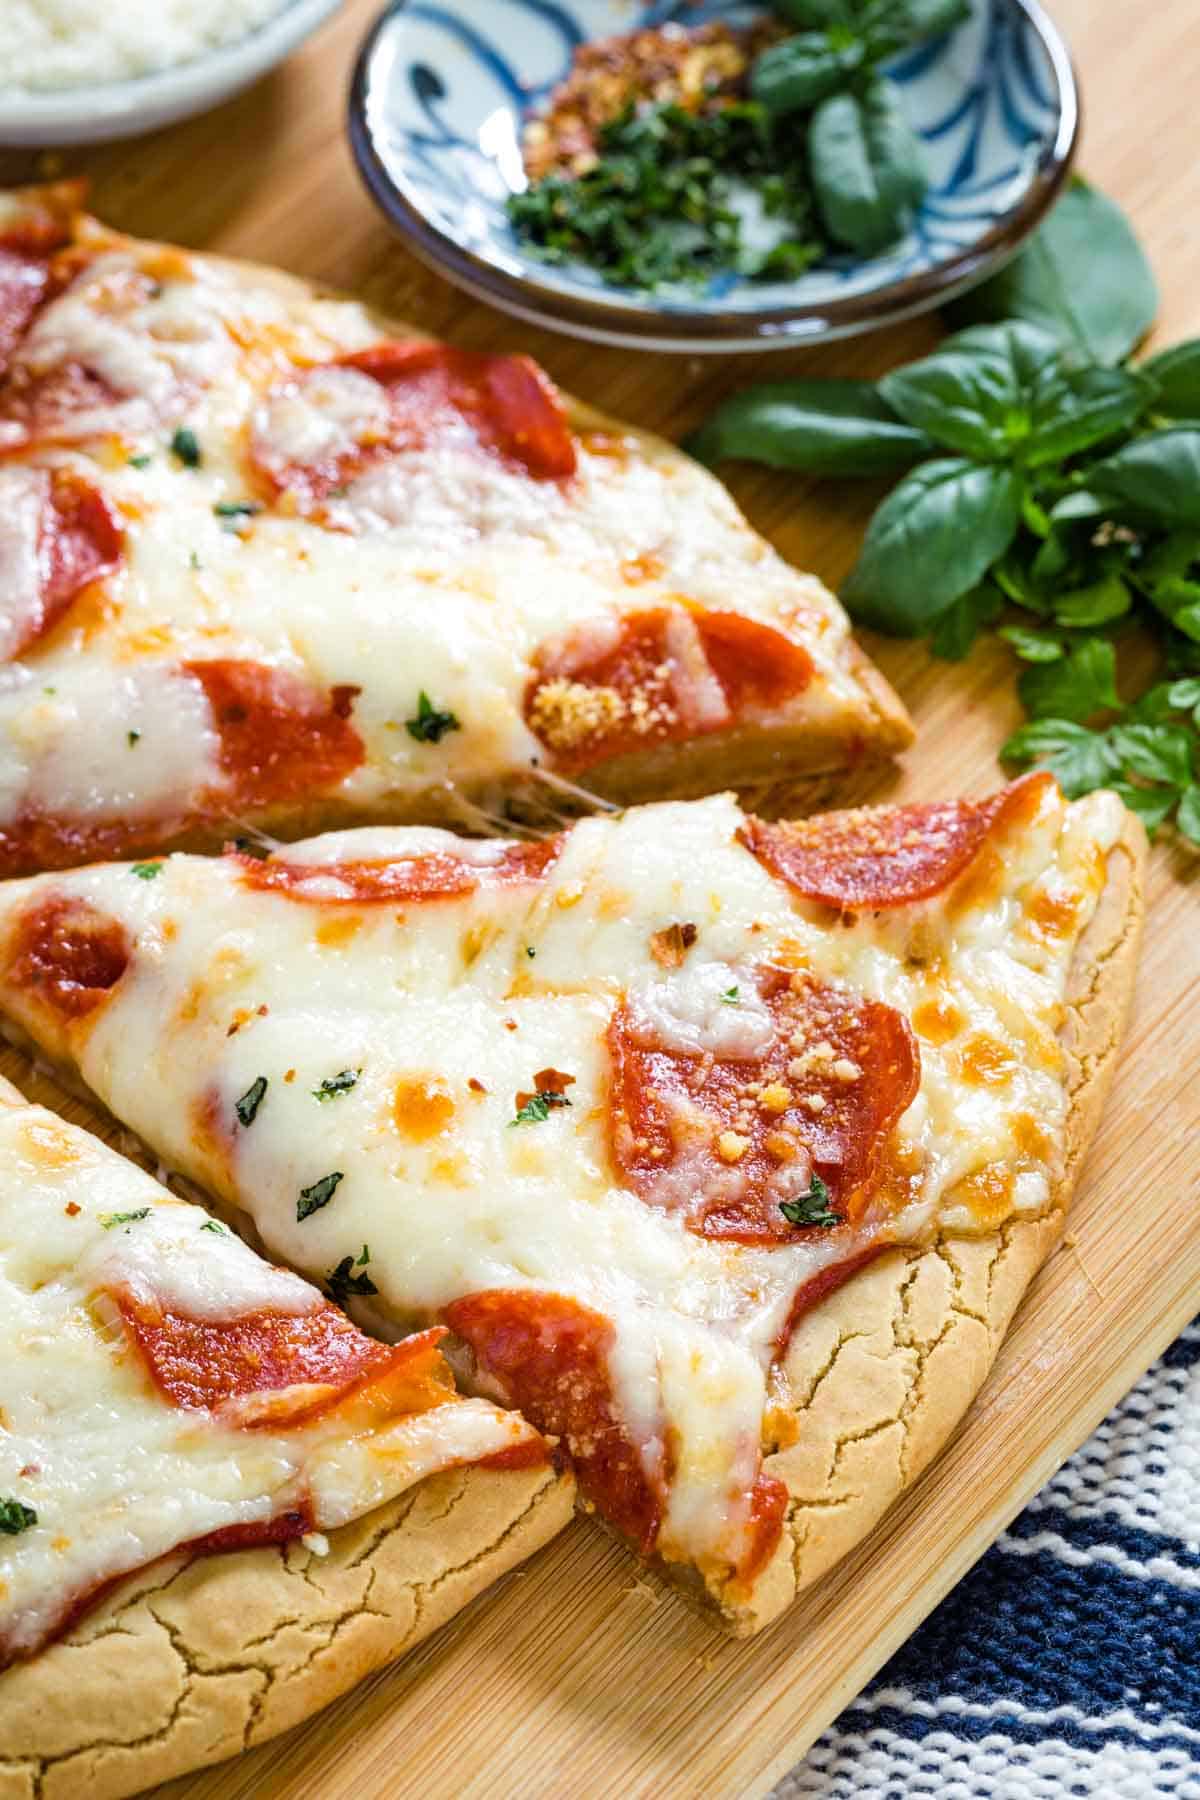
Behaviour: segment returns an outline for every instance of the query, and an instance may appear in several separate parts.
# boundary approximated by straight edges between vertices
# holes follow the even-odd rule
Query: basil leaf
[[[945,317],[955,326],[993,320],[1026,319],[1050,331],[1079,357],[1105,364],[1117,364],[1127,356],[1148,330],[1158,308],[1158,290],[1152,271],[1123,212],[1111,199],[1077,179],[1020,254],[987,281],[949,305]]]
[[[910,212],[923,196],[927,183],[923,154],[890,84],[877,80],[860,93],[836,93],[823,100],[812,115],[808,141],[810,168],[818,208],[829,235],[837,242],[866,255],[885,249],[902,235]]]
[[[1140,436],[1087,470],[1088,487],[1102,498],[1119,504],[1135,514],[1169,526],[1200,526],[1200,427],[1178,425]]]
[[[1200,845],[1200,785],[1194,784],[1187,788],[1179,802],[1176,824],[1180,832],[1193,843]]]
[[[1092,583],[1055,596],[1053,603],[1053,616],[1059,624],[1073,628],[1093,627],[1107,623],[1125,615],[1132,607],[1132,597],[1128,586],[1114,571]]]
[[[826,475],[875,476],[906,468],[934,451],[929,439],[900,420],[871,382],[812,379],[756,384],[730,396],[686,442],[685,448],[702,462],[713,463],[728,458],[746,459],[772,467]]]
[[[1051,337],[1019,324],[960,334],[930,356],[887,375],[878,383],[881,394],[907,423],[953,449],[982,460],[1007,457],[1029,432],[1034,391],[1044,372],[1056,373],[1061,353]]]
[[[1063,719],[1046,719],[1026,724],[1010,737],[999,752],[1001,760],[1019,765],[1034,764],[1047,768],[1056,776],[1068,798],[1074,798],[1107,785],[1117,766],[1106,733],[1096,732]]]
[[[1062,660],[1066,654],[1066,648],[1060,636],[1042,628],[1014,624],[1000,629],[997,635],[1011,646],[1021,660],[1033,663],[1044,664]]]
[[[842,589],[842,598],[858,619],[897,635],[922,635],[956,599],[975,587],[1010,545],[1019,525],[1021,488],[1014,472],[996,465],[977,466],[962,458],[943,458],[925,463],[902,480],[873,515],[857,562]]]
[[[853,28],[854,20],[854,0],[772,0],[773,10],[801,29],[825,29],[838,26]]]
[[[1030,466],[1063,460],[1133,427],[1155,398],[1152,384],[1129,370],[1095,368],[1063,372],[1056,382],[1047,384],[1035,400],[1028,436],[1021,448],[1021,460]]]
[[[945,34],[970,17],[971,8],[967,0],[895,0],[888,13],[889,18],[895,16],[896,28],[903,31],[907,42],[914,43]]]
[[[1162,823],[1179,797],[1173,788],[1153,787],[1138,787],[1133,781],[1110,781],[1108,784],[1114,794],[1118,794],[1132,813],[1136,813],[1151,837]]]
[[[757,58],[752,69],[750,86],[752,97],[775,115],[813,107],[834,91],[845,86],[863,64],[864,44],[854,37],[842,42],[837,33],[825,31],[799,34],[766,48]]]
[[[1157,389],[1154,402],[1155,412],[1180,420],[1200,420],[1200,339],[1191,339],[1171,347],[1139,364],[1139,372],[1153,380]]]
[[[1115,687],[1115,649],[1103,638],[1089,638],[1073,647],[1065,657],[1031,667],[1021,676],[1017,689],[1025,709],[1033,719],[1049,718],[1082,722],[1099,712],[1120,708],[1121,703]]]
[[[1164,783],[1178,790],[1187,787],[1193,779],[1192,756],[1193,734],[1181,725],[1137,723],[1115,727],[1110,734],[1113,749],[1123,769],[1151,782]]]
[[[934,656],[947,660],[962,660],[969,653],[979,632],[998,617],[1004,606],[1003,595],[990,583],[984,582],[960,597],[936,621],[930,640],[930,648]]]

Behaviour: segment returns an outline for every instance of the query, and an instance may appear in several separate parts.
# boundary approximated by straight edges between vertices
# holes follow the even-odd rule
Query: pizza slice
[[[983,1379],[1021,1293],[1054,1240],[1115,1056],[1139,936],[1142,833],[1111,793],[1067,804],[1052,777],[1038,772],[985,800],[873,809],[772,825],[744,815],[729,795],[587,819],[547,841],[469,841],[434,829],[360,828],[275,851],[104,866],[0,886],[0,1007],[16,1032],[79,1077],[167,1162],[245,1213],[274,1256],[317,1276],[370,1243],[373,1295],[349,1304],[369,1330],[449,1325],[454,1362],[470,1387],[515,1406],[570,1447],[583,1494],[618,1533],[703,1598],[735,1632],[755,1630],[860,1537],[936,1451]]]
[[[365,1337],[340,1308],[295,1274],[268,1264],[208,1211],[177,1199],[137,1166],[0,1082],[0,1792],[108,1800],[232,1753],[299,1721],[434,1628],[554,1532],[570,1513],[571,1483],[551,1466],[545,1441],[517,1415],[457,1394],[440,1346],[443,1328],[385,1344]],[[327,1286],[339,1296],[372,1290],[367,1246],[328,1272]]]
[[[674,448],[563,398],[529,358],[448,349],[278,272],[124,238],[83,215],[75,185],[0,194],[0,876],[182,845],[213,848],[251,824],[283,836],[371,820],[461,822],[473,806],[556,803],[579,784],[626,801],[839,769],[904,748],[913,736],[904,708],[852,640],[844,611],[817,579],[794,572],[746,525],[721,485]]]

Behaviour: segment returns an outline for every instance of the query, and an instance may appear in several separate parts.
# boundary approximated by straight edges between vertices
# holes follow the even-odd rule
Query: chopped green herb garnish
[[[127,742],[129,747],[133,747],[140,741],[142,734],[138,729],[129,729],[127,732]]]
[[[531,1097],[518,1111],[513,1119],[509,1122],[510,1126],[546,1121],[552,1108],[570,1107],[571,1102],[565,1094],[551,1090],[542,1090]]]
[[[301,1190],[297,1204],[297,1220],[302,1221],[329,1203],[338,1185],[343,1178],[343,1172],[335,1171],[328,1174],[310,1186]]]
[[[128,465],[136,469],[141,470],[145,468],[151,463],[152,459],[151,455],[147,453],[143,453],[131,456],[127,459]]]
[[[261,505],[254,501],[238,502],[221,501],[215,504],[213,508],[214,513],[222,523],[224,529],[239,534],[248,523],[250,519],[262,510]]]
[[[43,689],[44,695],[53,696],[57,694],[57,688],[52,685],[46,685]]]
[[[344,1305],[348,1298],[356,1296],[368,1297],[378,1294],[378,1288],[366,1273],[357,1274],[353,1272],[356,1267],[361,1267],[370,1260],[367,1248],[364,1244],[362,1254],[355,1260],[350,1254],[343,1258],[327,1278],[327,1290],[331,1299],[337,1304]]]
[[[2,1497],[0,1501],[0,1533],[13,1536],[17,1535],[37,1524],[37,1514],[35,1510],[14,1497]]]
[[[525,945],[525,955],[531,960],[536,958],[537,951],[535,946],[531,945]]]
[[[189,427],[180,427],[175,432],[171,440],[170,448],[175,457],[184,465],[191,468],[199,467],[202,461],[202,453],[195,434]]]
[[[199,556],[194,548],[189,553],[189,566],[195,571],[201,570],[202,566]]]
[[[734,1005],[740,1003],[740,990],[739,986],[735,984],[721,994],[721,999],[725,1004]]]
[[[361,1067],[356,1069],[344,1069],[332,1078],[324,1078],[317,1089],[311,1090],[313,1097],[319,1101],[324,1102],[347,1092],[355,1086],[361,1074]]]
[[[149,1216],[152,1210],[149,1205],[138,1210],[100,1215],[99,1221],[104,1229],[108,1230],[121,1225],[126,1225],[143,1220]]]
[[[452,711],[435,709],[426,691],[419,692],[417,716],[405,720],[406,730],[414,740],[437,744],[448,732],[461,729],[460,721]]]
[[[164,866],[162,862],[143,862],[132,865],[130,872],[136,877],[142,880],[152,880],[158,876]]]
[[[235,1103],[235,1110],[239,1121],[243,1127],[248,1127],[253,1123],[268,1087],[268,1078],[260,1075]]]
[[[612,283],[653,289],[666,285],[704,283],[720,272],[738,272],[750,278],[786,279],[801,273],[822,254],[824,236],[815,219],[804,132],[790,119],[777,129],[766,107],[756,101],[741,100],[701,114],[667,102],[631,105],[599,131],[599,160],[585,174],[551,173],[507,201],[509,217],[519,238],[547,263],[584,260]],[[755,217],[754,245],[742,227],[751,212]]]
[[[357,1266],[363,1266],[369,1263],[371,1259],[368,1245],[364,1243],[360,1254],[357,1260]]]
[[[814,1226],[829,1228],[842,1223],[841,1215],[828,1208],[829,1192],[827,1184],[814,1173],[807,1191],[793,1200],[779,1202],[779,1209],[785,1220],[793,1226]]]
[[[208,1231],[221,1235],[232,1235],[228,1228],[218,1220],[210,1218],[201,1226],[201,1230]]]

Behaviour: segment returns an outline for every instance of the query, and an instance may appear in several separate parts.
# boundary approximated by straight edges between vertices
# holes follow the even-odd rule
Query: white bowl
[[[286,0],[280,11],[251,33],[184,64],[120,82],[11,96],[0,92],[0,147],[61,145],[99,142],[137,135],[209,109],[242,90],[280,62],[336,10],[342,0]]]

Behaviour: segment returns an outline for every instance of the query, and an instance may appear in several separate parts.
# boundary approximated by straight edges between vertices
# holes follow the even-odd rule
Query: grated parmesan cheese
[[[0,93],[18,94],[90,87],[133,79],[190,62],[209,52],[249,35],[285,7],[289,0],[123,0],[115,7],[110,0],[6,0],[0,46]]]

